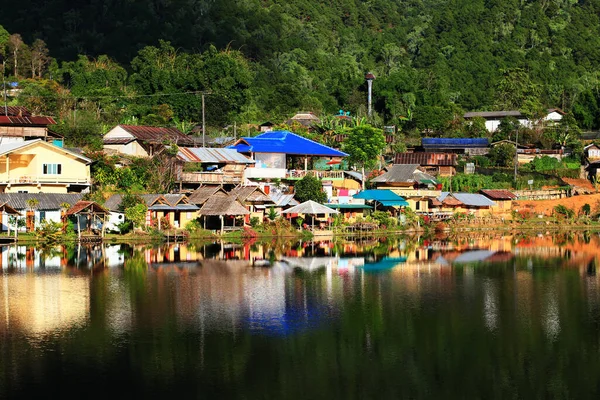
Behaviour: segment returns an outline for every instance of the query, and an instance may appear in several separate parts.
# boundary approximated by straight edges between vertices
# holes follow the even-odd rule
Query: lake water
[[[546,233],[527,236],[476,236],[448,239],[400,238],[288,243],[284,242],[233,244],[211,243],[132,246],[122,245],[56,247],[40,249],[23,246],[2,247],[0,257],[0,398],[172,398],[235,399],[494,398],[597,398],[600,393],[600,279],[597,273],[600,239],[597,233],[551,235]]]

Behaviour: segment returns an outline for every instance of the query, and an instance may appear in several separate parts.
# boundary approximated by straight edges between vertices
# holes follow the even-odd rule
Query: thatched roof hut
[[[199,212],[202,216],[219,216],[221,221],[221,233],[223,233],[224,225],[224,216],[237,216],[250,214],[250,212],[231,196],[219,196],[215,197],[212,197],[207,200],[200,209]]]

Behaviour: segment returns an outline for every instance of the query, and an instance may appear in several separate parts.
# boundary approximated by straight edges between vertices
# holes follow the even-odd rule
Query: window
[[[29,193],[29,191],[25,190],[18,190],[18,193]]]
[[[46,212],[44,211],[40,211],[39,214],[39,218],[40,222],[45,220],[46,218]]]
[[[57,175],[61,174],[62,170],[62,165],[60,164],[43,164],[43,174],[48,174]]]

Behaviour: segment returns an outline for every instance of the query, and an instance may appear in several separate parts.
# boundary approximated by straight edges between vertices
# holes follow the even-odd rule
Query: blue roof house
[[[308,169],[309,160],[316,158],[325,158],[333,162],[338,162],[343,157],[347,157],[346,153],[316,142],[286,130],[266,132],[255,137],[243,137],[227,148],[235,149],[240,153],[248,155],[256,162],[254,166],[246,169],[246,178],[274,178],[291,179],[304,177]],[[343,171],[315,171],[315,175],[321,178],[329,178],[327,173],[336,173],[343,174]]]

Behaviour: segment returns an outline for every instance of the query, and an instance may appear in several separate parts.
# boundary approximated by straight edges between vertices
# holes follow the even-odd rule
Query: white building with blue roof
[[[337,161],[348,155],[346,153],[285,130],[266,132],[255,137],[242,137],[234,144],[227,147],[249,156],[256,163],[245,170],[247,179],[301,179],[309,170],[309,166],[316,159],[324,158],[330,161]],[[320,178],[328,179],[343,178],[343,171],[314,171],[314,174]]]

